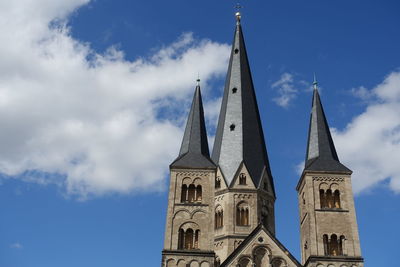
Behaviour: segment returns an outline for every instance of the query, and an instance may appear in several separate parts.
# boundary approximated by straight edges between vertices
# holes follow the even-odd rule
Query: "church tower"
[[[213,267],[215,259],[215,253],[213,252],[214,236],[214,183],[216,175],[216,166],[210,158],[200,88],[199,83],[196,87],[191,108],[187,122],[179,155],[177,159],[170,165],[170,182],[166,225],[164,247],[162,254],[162,267],[169,267],[174,266],[183,267],[190,266]]]
[[[275,234],[274,203],[276,199],[273,182],[255,93],[241,25],[241,14],[236,13],[236,25],[221,107],[212,156],[213,161],[217,164],[218,168],[215,183],[215,240],[214,249],[217,256],[217,261],[223,262],[260,223],[273,235]]]
[[[300,215],[301,243],[301,251],[302,265],[315,267],[330,266],[345,266],[358,267],[363,266],[363,259],[361,255],[359,238],[351,182],[351,171],[339,161],[322,105],[316,82],[314,78],[314,89],[308,139],[305,167],[297,186]]]

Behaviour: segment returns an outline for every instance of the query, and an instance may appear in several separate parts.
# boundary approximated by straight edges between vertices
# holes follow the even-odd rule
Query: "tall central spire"
[[[213,161],[219,166],[228,184],[230,184],[242,163],[246,166],[255,185],[258,186],[263,176],[267,175],[271,185],[273,184],[263,133],[260,117],[248,60],[245,45],[241,24],[241,16],[239,12],[236,15],[236,26],[225,85],[223,98],[213,150],[212,157]]]

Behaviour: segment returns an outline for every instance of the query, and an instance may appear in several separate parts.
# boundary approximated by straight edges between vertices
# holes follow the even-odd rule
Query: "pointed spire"
[[[228,184],[231,183],[241,163],[245,164],[255,185],[258,186],[264,174],[268,177],[273,188],[273,181],[270,169],[259,112],[251,75],[241,24],[237,22],[225,85],[224,92],[214,145],[212,156],[213,161],[219,166]]]
[[[316,78],[314,73],[314,83],[313,81],[314,88],[310,121],[308,137],[308,141],[305,165],[305,170],[312,171],[322,171],[345,172],[352,172],[346,167],[340,163],[333,141],[323,108],[318,90]]]
[[[192,104],[189,114],[185,130],[181,147],[178,158],[169,167],[197,168],[215,168],[216,166],[210,158],[207,136],[205,124],[203,107],[200,86],[200,79],[197,79],[197,86],[196,86]]]

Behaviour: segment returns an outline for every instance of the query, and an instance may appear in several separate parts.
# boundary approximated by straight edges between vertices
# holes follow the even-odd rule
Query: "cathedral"
[[[258,267],[270,266],[277,267],[363,267],[351,181],[352,171],[339,161],[315,81],[309,127],[305,165],[296,187],[298,198],[300,232],[301,236],[301,263],[296,259],[275,236],[275,206],[276,194],[268,156],[242,30],[240,13],[236,13],[236,25],[226,80],[213,149],[210,155],[204,117],[200,85],[196,86],[194,95],[178,157],[170,165],[170,180],[164,246],[162,253],[162,267],[217,267],[221,266]]]

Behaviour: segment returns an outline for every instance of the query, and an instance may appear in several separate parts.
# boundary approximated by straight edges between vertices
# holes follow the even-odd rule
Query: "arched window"
[[[196,223],[188,222],[181,226],[179,230],[178,237],[178,249],[198,249],[200,245],[200,231],[199,227]]]
[[[202,186],[200,185],[199,184],[196,188],[196,200],[197,202],[201,202],[202,198]]]
[[[221,186],[221,182],[220,178],[217,177],[215,181],[215,189],[219,189]]]
[[[338,238],[336,234],[333,234],[329,237],[326,233],[323,237],[324,251],[325,255],[330,256],[340,256],[344,255],[345,237],[344,235],[341,235],[339,239]]]
[[[193,203],[195,201],[195,197],[196,189],[194,184],[190,184],[192,185],[189,185],[188,190],[188,199],[187,201],[191,203]]]
[[[184,248],[187,249],[193,249],[194,247],[194,241],[193,243],[194,239],[194,234],[193,229],[190,228],[186,230],[185,235],[185,244]]]
[[[181,196],[181,201],[182,203],[187,201],[187,185],[185,184],[182,185]]]
[[[184,247],[184,234],[185,234],[183,229],[181,229],[179,230],[178,239],[178,249],[183,249]]]
[[[337,256],[339,253],[338,241],[337,236],[338,235],[334,234],[331,236],[330,245],[330,255]]]
[[[241,226],[245,226],[249,225],[249,208],[247,204],[243,202],[242,202],[238,204],[236,214],[236,221],[237,225]]]
[[[320,189],[320,201],[321,209],[327,208],[326,197],[325,191],[322,189]]]
[[[332,190],[330,189],[329,188],[326,192],[326,203],[328,208],[333,208],[334,206],[333,199]]]
[[[329,244],[328,235],[324,234],[326,235],[323,235],[324,252],[324,253],[326,256],[329,255]]]
[[[345,236],[343,235],[341,235],[339,241],[339,255],[345,255],[344,250],[345,252]]]
[[[269,253],[267,249],[263,247],[257,247],[253,252],[253,257],[255,265],[254,266],[258,267],[269,266],[270,261],[269,257]]]
[[[196,230],[195,233],[194,245],[193,247],[194,249],[198,249],[199,245],[199,240],[200,230]]]
[[[334,193],[334,207],[337,208],[341,208],[340,198],[340,194],[339,190],[335,190]]]
[[[219,206],[216,208],[215,215],[215,229],[218,229],[223,227],[223,210],[221,206]]]
[[[239,184],[242,185],[246,185],[246,175],[243,173],[242,172],[239,176]]]

